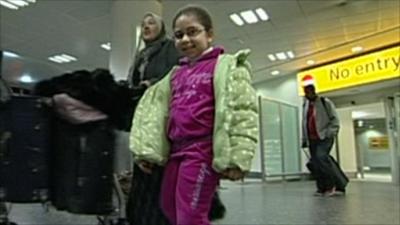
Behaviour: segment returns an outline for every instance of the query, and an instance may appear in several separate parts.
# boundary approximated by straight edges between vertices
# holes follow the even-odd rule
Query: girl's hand
[[[223,178],[226,178],[233,181],[239,180],[243,178],[245,174],[243,171],[238,168],[228,168],[221,173]]]
[[[145,173],[150,174],[152,173],[152,169],[154,165],[154,164],[151,163],[146,161],[142,161],[138,162],[138,165],[141,170]]]

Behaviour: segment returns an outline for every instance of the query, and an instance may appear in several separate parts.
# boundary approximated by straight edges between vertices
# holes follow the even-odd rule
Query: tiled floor
[[[291,182],[285,183],[263,184],[253,183],[241,185],[227,185],[228,189],[222,192],[222,196],[225,203],[228,207],[228,214],[225,219],[217,223],[223,225],[246,224],[294,224],[319,224],[372,224],[400,224],[399,193],[399,188],[389,183],[363,182],[353,181],[349,184],[346,196],[329,197],[316,197],[311,195],[314,190],[314,183],[309,181],[307,182]]]
[[[400,224],[399,187],[389,183],[352,181],[349,186],[345,197],[313,197],[314,183],[310,181],[298,182],[272,183],[263,184],[259,182],[232,183],[228,182],[222,182],[221,196],[228,209],[228,212],[225,219],[214,223],[220,225],[256,225],[288,224],[293,225],[300,224],[304,225],[315,224],[351,224],[355,225],[390,224]],[[58,212],[53,209],[46,213],[40,205],[13,205],[11,213],[11,219],[19,224],[62,225],[95,225],[98,221],[92,216],[80,216],[69,214],[65,212]]]

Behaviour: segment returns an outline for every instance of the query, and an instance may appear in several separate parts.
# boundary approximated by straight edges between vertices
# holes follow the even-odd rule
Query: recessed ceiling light
[[[48,57],[48,60],[58,63],[63,63],[63,61],[61,60],[59,60],[54,57]]]
[[[4,6],[5,7],[10,9],[17,10],[21,7],[23,7],[27,6],[31,3],[35,3],[37,1],[35,0],[4,0],[0,0],[0,5]]]
[[[246,10],[239,13],[236,13],[230,14],[230,18],[235,24],[239,26],[243,26],[245,23],[249,24],[253,24],[258,22],[261,21],[267,21],[269,20],[269,16],[268,15],[263,8],[258,8],[255,10]]]
[[[6,51],[4,51],[3,54],[3,56],[13,58],[17,58],[20,56],[17,54],[12,52]]]
[[[57,55],[49,57],[48,59],[51,61],[58,63],[68,63],[73,61],[77,61],[77,58],[70,55],[64,54],[60,54],[62,55]]]
[[[62,54],[61,57],[65,58],[71,61],[77,61],[77,58],[74,57],[66,54]]]
[[[271,72],[271,75],[275,76],[280,74],[281,73],[277,70],[275,70]]]
[[[268,14],[266,13],[264,9],[260,8],[256,9],[255,11],[260,19],[264,21],[267,21],[269,18]]]
[[[20,79],[21,82],[27,83],[31,83],[33,81],[31,76],[28,74],[24,74]]]
[[[294,51],[287,51],[286,53],[288,57],[292,59],[296,57],[295,56],[293,52]]]
[[[272,54],[269,54],[268,56],[271,61],[276,61],[276,57]]]
[[[111,46],[110,42],[106,43],[105,43],[101,45],[102,48],[109,51],[111,50]]]
[[[310,65],[314,65],[315,63],[315,61],[313,60],[307,60],[307,64]]]
[[[280,60],[286,60],[287,58],[286,54],[283,52],[278,52],[280,53],[276,53],[277,58]]]
[[[18,7],[10,3],[3,0],[0,0],[0,5],[1,5],[5,7],[10,9],[17,10],[18,8]]]
[[[76,61],[78,60],[74,57],[66,54],[63,54],[60,56],[71,61]]]
[[[22,7],[29,5],[29,3],[21,0],[9,0],[7,1],[17,6]]]
[[[244,25],[244,21],[240,18],[240,16],[235,13],[230,15],[230,19],[237,25],[240,26]]]
[[[280,60],[283,61],[289,59],[294,59],[295,57],[295,55],[293,51],[288,51],[284,52],[281,52],[273,54],[269,54],[268,56],[271,62],[272,61]]]
[[[70,60],[65,58],[61,56],[54,56],[54,58],[64,63],[70,62]]]
[[[357,124],[359,128],[360,127],[363,127],[364,123],[364,121],[362,120],[358,120]]]
[[[258,21],[258,19],[254,12],[250,10],[246,10],[248,11],[244,11],[240,13],[241,17],[248,23],[250,24],[257,23]]]
[[[351,49],[353,53],[355,53],[363,51],[363,47],[360,46],[356,46]]]

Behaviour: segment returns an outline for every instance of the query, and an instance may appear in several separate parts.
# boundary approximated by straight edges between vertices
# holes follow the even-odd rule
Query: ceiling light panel
[[[267,21],[269,18],[268,14],[266,13],[264,9],[260,8],[256,9],[255,11],[259,18],[263,21]]]
[[[235,13],[230,15],[230,19],[237,25],[240,26],[244,25],[244,21],[240,18],[240,16]]]
[[[29,3],[22,0],[6,0],[12,4],[17,5],[15,6],[23,7],[29,5]]]
[[[3,51],[3,56],[6,57],[12,58],[16,58],[21,57],[19,55],[13,52],[7,51]]]
[[[271,72],[271,75],[275,76],[280,74],[281,73],[277,70],[275,70]]]
[[[0,0],[0,5],[9,9],[16,10],[23,7],[30,6],[28,5],[36,2],[36,0]]]
[[[77,58],[73,56],[65,54],[59,54],[61,55],[57,55],[49,57],[48,60],[50,60],[50,61],[62,64],[63,63],[69,63],[75,61],[77,61]]]
[[[17,10],[18,8],[18,7],[10,3],[5,1],[6,0],[0,0],[0,5],[9,9]]]
[[[20,76],[20,81],[25,83],[29,83],[33,82],[33,81],[32,77],[28,74],[24,74],[21,78]]]
[[[57,60],[62,62],[63,63],[67,63],[71,61],[71,60],[68,59],[61,56],[54,56],[55,60],[56,58]]]
[[[353,53],[357,53],[363,51],[363,47],[359,46],[356,46],[351,49]]]
[[[288,58],[284,52],[278,52],[280,53],[276,53],[276,57],[280,60],[286,60]]]
[[[314,65],[315,63],[315,61],[313,60],[307,60],[307,64],[310,65]]]
[[[57,59],[54,57],[50,57],[47,59],[53,62],[59,63],[63,63],[64,62]]]
[[[287,51],[286,53],[288,57],[292,59],[296,57],[295,56],[293,52],[294,51]]]
[[[268,57],[270,60],[271,61],[276,61],[276,57],[272,54],[269,54]]]
[[[270,61],[274,61],[278,60],[282,61],[290,59],[294,59],[295,57],[295,53],[292,51],[288,51],[284,52],[281,52],[273,54],[268,54],[268,57]]]
[[[246,10],[248,11],[244,11],[240,13],[241,17],[249,24],[253,24],[258,22],[258,19],[254,12],[250,10]]]
[[[238,13],[234,13],[230,15],[230,18],[236,25],[241,26],[245,25],[246,23],[249,24],[253,24],[257,23],[261,21],[267,21],[269,20],[269,16],[268,15],[263,8],[258,8],[254,10],[248,10],[242,11]]]
[[[107,43],[105,43],[101,45],[102,48],[109,51],[111,50],[111,43],[109,42]]]
[[[74,57],[69,55],[63,54],[60,56],[70,61],[76,61],[78,60]]]

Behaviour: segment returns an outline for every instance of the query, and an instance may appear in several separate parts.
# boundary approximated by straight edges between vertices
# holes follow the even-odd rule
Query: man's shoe
[[[325,192],[325,195],[328,197],[332,197],[337,195],[338,193],[336,191],[336,187],[334,187],[329,190]]]

